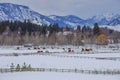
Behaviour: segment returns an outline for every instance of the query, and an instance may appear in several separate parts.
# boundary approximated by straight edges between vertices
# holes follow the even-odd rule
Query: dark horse
[[[86,49],[82,48],[81,52],[86,51],[93,51],[91,48],[87,49],[89,48],[84,48]]]

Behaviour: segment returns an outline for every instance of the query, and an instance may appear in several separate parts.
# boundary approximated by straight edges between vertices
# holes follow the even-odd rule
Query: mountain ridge
[[[29,20],[33,23],[40,25],[45,24],[49,25],[50,24],[58,23],[60,25],[58,26],[65,27],[74,27],[78,25],[87,25],[91,26],[96,22],[100,25],[111,25],[113,26],[120,25],[120,15],[118,14],[107,15],[95,16],[92,17],[87,19],[83,19],[79,17],[74,15],[70,15],[62,16],[54,15],[46,16],[39,13],[31,9],[27,6],[21,5],[10,3],[0,3],[0,21],[10,20],[11,21],[17,21],[15,20],[20,21]]]

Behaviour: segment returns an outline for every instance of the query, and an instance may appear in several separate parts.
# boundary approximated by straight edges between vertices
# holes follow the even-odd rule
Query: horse
[[[82,48],[81,52],[92,52],[94,50],[91,48],[84,48],[86,49]]]

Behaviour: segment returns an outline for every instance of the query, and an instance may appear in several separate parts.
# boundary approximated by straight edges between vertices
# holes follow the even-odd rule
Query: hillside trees
[[[95,22],[93,30],[94,35],[99,35],[100,33],[100,29],[97,22],[96,24]]]
[[[12,22],[13,21],[6,21],[0,22],[0,45],[21,45],[25,44],[30,43],[37,45],[42,45],[46,44],[51,45],[59,44],[62,45],[69,44],[80,45],[84,43],[84,44],[88,44],[95,43],[95,41],[98,35],[100,35],[102,33],[109,37],[107,38],[113,39],[114,43],[118,43],[119,41],[119,32],[115,32],[114,30],[111,30],[107,28],[100,28],[98,24],[96,23],[95,23],[93,28],[90,28],[92,27],[86,25],[82,26],[80,25],[76,26],[76,29],[71,28],[67,27],[61,27],[56,23],[48,25],[37,25],[32,23],[28,20],[23,21],[25,22],[16,21]]]
[[[76,32],[79,33],[81,32],[81,27],[82,26],[78,25],[77,26]]]

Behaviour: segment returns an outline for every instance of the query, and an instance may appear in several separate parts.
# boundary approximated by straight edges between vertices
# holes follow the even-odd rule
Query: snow
[[[72,26],[76,26],[77,24],[72,22],[66,21],[65,22],[65,23]]]
[[[120,25],[112,26],[106,25],[102,25],[99,27],[107,27],[116,31],[120,31]]]
[[[33,23],[35,23],[39,25],[44,24],[50,24],[50,21],[53,19],[51,19],[46,16],[40,14],[34,11],[28,7],[27,6],[19,5],[10,3],[6,4],[8,3],[1,3],[0,6],[0,14],[3,16],[0,16],[0,20],[2,21],[7,20],[17,21],[15,20],[23,22],[24,20],[28,20],[28,19]],[[32,20],[36,19],[37,17],[38,21],[34,21]]]
[[[31,64],[33,66],[31,67],[37,68],[35,67],[40,68],[55,68],[62,69],[60,68],[67,69],[75,69],[75,68],[79,69],[92,70],[96,69],[97,70],[101,70],[108,69],[113,70],[115,69],[120,70],[120,61],[103,60],[98,60],[89,58],[87,59],[88,58],[83,59],[85,58],[79,58],[63,57],[51,56],[39,55],[35,55],[33,56],[26,56],[10,57],[1,57],[0,60],[0,67],[3,68],[9,68],[11,64],[11,63],[18,64],[22,65],[25,61],[27,64]]]
[[[38,21],[40,21],[42,20],[37,21],[39,20],[35,20],[35,19],[31,22],[38,25],[42,25],[43,24]]]
[[[31,67],[34,68],[47,68],[66,69],[70,69],[89,70],[94,70],[103,71],[107,70],[116,71],[120,70],[120,49],[118,48],[109,48],[110,44],[109,46],[98,46],[94,45],[76,46],[49,46],[43,45],[45,46],[37,46],[41,49],[34,49],[34,47],[30,47],[30,49],[29,51],[27,47],[20,46],[0,46],[0,55],[3,54],[11,54],[16,53],[21,54],[26,53],[30,54],[32,53],[36,53],[41,50],[44,52],[33,55],[28,55],[10,56],[0,56],[0,68],[10,68],[11,63],[12,63],[16,66],[17,64],[21,64],[19,65],[22,66],[24,62],[28,65],[31,64]],[[15,72],[13,73],[0,73],[0,80],[32,80],[36,79],[43,80],[80,80],[120,80],[120,76],[118,75],[113,75],[105,74],[107,75],[99,74],[91,74],[66,72],[27,72]],[[94,53],[81,54],[81,49],[84,48],[92,48]],[[75,51],[69,53],[67,52],[68,48],[70,48]],[[19,49],[17,49],[17,47],[21,48]],[[117,44],[118,47],[120,44]],[[113,60],[110,58],[114,58]],[[107,59],[102,59],[104,58],[106,58]],[[42,48],[46,47],[45,48],[45,49]],[[45,52],[48,51],[48,53]],[[115,46],[116,46],[116,45],[112,45]],[[99,59],[100,57],[101,59]],[[114,49],[116,50],[113,50]]]
[[[73,27],[77,26],[79,24],[83,25],[88,24],[90,26],[91,26],[96,22],[98,22],[98,24],[102,25],[106,24],[107,25],[113,22],[110,22],[117,19],[119,19],[120,14],[119,16],[119,14],[109,14],[97,15],[87,19],[82,19],[76,16],[72,15],[64,16],[60,16],[54,15],[48,16],[42,15],[34,11],[28,7],[27,6],[19,5],[10,3],[6,4],[8,3],[1,3],[0,6],[0,16],[1,14],[0,19],[1,21],[8,20],[17,21],[15,20],[20,21],[24,22],[22,21],[27,20],[29,19],[30,21],[39,25],[43,24],[47,24],[47,25],[51,24],[56,23],[58,22],[61,28],[63,26]],[[115,23],[118,23],[113,25],[115,25],[119,24],[119,21],[115,21]],[[36,17],[38,20],[39,21],[33,21]]]
[[[102,47],[95,45],[93,45],[89,46],[91,45],[81,46],[74,46],[70,45],[66,46],[36,46],[31,47],[17,46],[0,46],[0,54],[11,54],[16,53],[20,54],[25,53],[37,53],[39,51],[47,52],[52,53],[61,53],[59,54],[64,53],[68,53],[68,48],[72,48],[70,49],[74,51],[74,52],[70,54],[79,54],[83,53],[81,54],[85,53],[89,53],[92,54],[90,53],[94,53],[94,55],[99,54],[100,54],[104,55],[105,54],[106,56],[107,53],[111,53],[110,55],[111,55],[112,54],[112,56],[115,54],[116,55],[117,53],[118,55],[120,51],[119,47],[120,45],[118,44],[116,45],[112,45],[113,46],[115,47],[113,48],[109,48],[109,46],[112,46],[110,45],[108,46],[104,46]],[[86,49],[90,49],[90,48],[94,51],[88,52],[81,52],[82,48]],[[34,49],[34,47],[37,47],[35,48],[39,47],[41,49]],[[64,34],[64,35],[69,33],[70,34],[69,32],[62,33]],[[20,47],[19,48],[19,49],[16,48]],[[103,54],[101,53],[105,53]],[[113,55],[112,53],[113,53],[114,53]],[[90,55],[88,54],[86,54],[88,55]],[[46,49],[43,49],[44,48]]]
[[[56,15],[51,15],[49,16],[48,17],[54,20],[56,20]]]
[[[16,53],[34,53],[38,51],[34,50],[10,50],[2,49],[1,51],[0,49],[1,53],[0,51],[1,54],[5,54]]]
[[[14,73],[0,74],[0,80],[9,80],[7,79],[12,80],[120,80],[120,76],[118,75],[90,75],[86,74],[72,73],[62,73],[48,72],[23,72],[25,73],[21,72],[17,72],[19,73]]]
[[[105,14],[98,15],[94,18],[98,21],[104,19],[104,18],[108,21],[112,20],[116,15],[117,15],[119,14],[109,13],[103,13]]]

